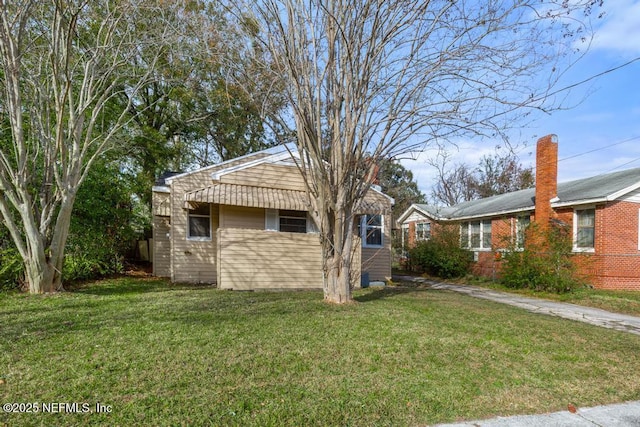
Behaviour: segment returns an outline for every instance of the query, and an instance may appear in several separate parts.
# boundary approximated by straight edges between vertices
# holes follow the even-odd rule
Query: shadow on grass
[[[67,292],[103,296],[112,296],[134,294],[140,294],[154,292],[163,292],[177,290],[187,290],[194,289],[211,288],[212,284],[197,284],[171,283],[166,279],[154,277],[147,278],[131,277],[122,277],[109,280],[102,280],[98,282],[91,282],[73,286]]]
[[[395,286],[393,287],[386,287],[378,289],[373,290],[363,295],[354,296],[354,300],[361,302],[369,302],[376,301],[381,299],[394,297],[400,295],[402,295],[419,292],[426,292],[432,290],[426,287],[412,286]]]

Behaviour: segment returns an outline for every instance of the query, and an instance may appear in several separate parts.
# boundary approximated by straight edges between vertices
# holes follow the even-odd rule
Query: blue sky
[[[569,101],[578,105],[566,111],[557,111],[550,115],[539,115],[536,120],[527,127],[521,129],[519,140],[527,146],[519,151],[520,160],[524,166],[533,166],[535,162],[535,142],[539,137],[552,133],[558,135],[559,161],[558,173],[560,182],[625,169],[640,167],[640,60],[629,65],[596,78],[572,90]],[[595,35],[591,48],[583,59],[567,73],[560,87],[580,82],[595,75],[623,64],[640,56],[640,0],[605,0],[603,7],[606,16],[594,21]],[[422,191],[429,197],[435,171],[425,161],[436,154],[435,150],[427,150],[415,160],[402,160],[403,165],[412,171]],[[453,154],[453,161],[475,166],[480,155],[495,153],[492,143],[472,141],[462,141]]]

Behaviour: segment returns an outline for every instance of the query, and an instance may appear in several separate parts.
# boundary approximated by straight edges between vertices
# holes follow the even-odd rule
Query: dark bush
[[[414,248],[410,249],[409,254],[410,264],[412,269],[427,273],[438,277],[447,278],[461,277],[467,274],[469,271],[472,259],[472,254],[468,250],[460,248],[459,237],[459,233],[456,227],[452,227],[441,226],[436,229],[431,239],[419,242]]]
[[[501,281],[505,286],[518,289],[525,288],[534,290],[560,293],[569,291],[583,284],[582,283],[572,258],[572,246],[571,237],[566,227],[555,226],[545,231],[541,229],[533,222],[527,231],[525,249],[512,248],[503,255],[503,261],[501,269]]]

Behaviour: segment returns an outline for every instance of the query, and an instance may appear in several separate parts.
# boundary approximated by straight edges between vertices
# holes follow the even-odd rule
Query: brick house
[[[558,148],[555,134],[540,138],[537,144],[536,161],[536,187],[463,203],[449,207],[439,208],[430,205],[414,204],[401,215],[397,221],[402,233],[403,247],[412,247],[420,240],[429,239],[439,224],[459,224],[461,235],[461,245],[470,249],[474,254],[473,270],[475,274],[491,277],[497,275],[499,268],[499,258],[496,253],[505,249],[505,242],[511,242],[520,246],[524,244],[524,231],[530,222],[534,221],[544,227],[551,222],[563,224],[571,230],[573,238],[573,252],[579,259],[580,271],[594,287],[605,289],[640,290],[640,168],[626,170],[558,184],[557,179]]]

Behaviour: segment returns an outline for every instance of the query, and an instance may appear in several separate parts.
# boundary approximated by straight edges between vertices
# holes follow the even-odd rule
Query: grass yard
[[[565,409],[568,403],[583,406],[640,399],[640,337],[527,312],[453,293],[423,289],[371,289],[356,292],[357,304],[336,307],[324,303],[320,292],[233,292],[204,287],[172,286],[161,280],[125,278],[94,283],[75,291],[51,296],[0,294],[0,402],[39,403],[39,414],[0,413],[0,425],[251,425],[268,426],[293,425],[408,426],[512,414],[544,412]],[[58,413],[42,413],[43,403],[88,403],[89,413],[63,413],[56,407]],[[110,413],[95,413],[97,403],[110,406]]]

